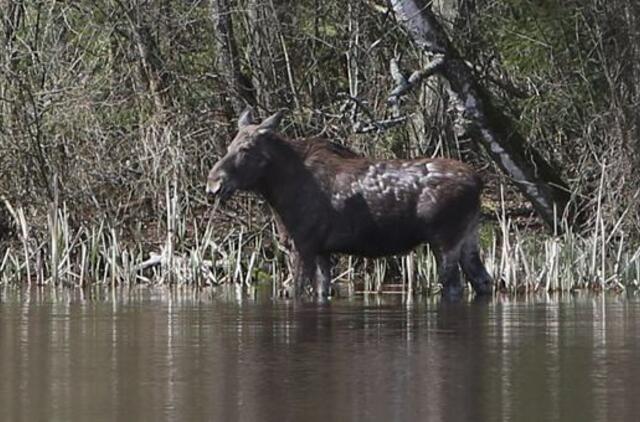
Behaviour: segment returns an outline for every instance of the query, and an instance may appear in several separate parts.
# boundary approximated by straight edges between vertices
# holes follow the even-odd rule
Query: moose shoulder
[[[207,191],[226,200],[237,190],[253,191],[264,197],[276,214],[292,242],[295,292],[300,293],[306,285],[315,286],[318,295],[327,296],[330,290],[330,254],[335,253],[373,257],[404,253],[422,243],[429,243],[436,255],[439,277],[446,296],[457,297],[462,294],[459,266],[463,270],[477,294],[491,293],[491,279],[479,257],[477,232],[482,184],[476,173],[468,166],[458,161],[446,159],[391,160],[379,161],[361,157],[344,147],[322,139],[301,141],[289,140],[274,131],[282,117],[278,112],[258,125],[253,121],[252,111],[248,108],[239,119],[239,132],[228,148],[228,153],[214,165],[208,176]]]

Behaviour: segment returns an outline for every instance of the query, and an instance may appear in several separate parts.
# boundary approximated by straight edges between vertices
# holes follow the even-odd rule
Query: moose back
[[[226,200],[237,190],[253,191],[264,198],[275,213],[279,228],[291,242],[294,293],[299,295],[307,286],[314,287],[318,296],[326,296],[330,293],[331,272],[330,255],[334,253],[373,257],[406,253],[421,243],[428,243],[436,255],[438,275],[446,296],[453,298],[461,296],[463,289],[460,277],[460,266],[477,294],[491,293],[491,279],[480,259],[477,234],[480,206],[481,180],[471,168],[458,161],[446,159],[387,160],[381,161],[364,158],[344,147],[322,139],[306,140],[290,140],[275,132],[282,115],[277,113],[258,124],[253,120],[251,108],[241,114],[238,124],[238,134],[229,146],[226,155],[215,164],[208,175],[207,192]]]

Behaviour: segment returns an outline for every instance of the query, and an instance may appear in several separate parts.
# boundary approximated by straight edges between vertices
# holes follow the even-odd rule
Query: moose
[[[323,139],[291,140],[276,132],[282,117],[281,111],[259,123],[254,120],[252,108],[247,108],[238,119],[238,133],[229,146],[226,155],[216,162],[208,174],[207,193],[219,197],[223,203],[236,191],[252,191],[263,197],[274,212],[278,230],[290,241],[294,296],[313,288],[319,297],[330,296],[331,272],[331,254],[347,254],[365,257],[378,257],[406,253],[422,243],[428,243],[436,256],[438,275],[445,297],[460,298],[463,292],[459,266],[478,295],[491,294],[492,281],[479,256],[478,231],[482,183],[478,175],[466,164],[450,159],[373,160],[366,158],[339,144]]]

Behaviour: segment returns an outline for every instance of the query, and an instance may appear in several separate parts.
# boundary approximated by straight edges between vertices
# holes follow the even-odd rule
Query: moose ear
[[[258,133],[262,134],[277,128],[284,114],[283,111],[278,111],[266,119],[260,124],[258,129]]]
[[[250,125],[255,124],[255,121],[253,115],[253,107],[249,106],[247,106],[243,112],[241,114],[238,121],[238,129],[242,129],[247,126]]]

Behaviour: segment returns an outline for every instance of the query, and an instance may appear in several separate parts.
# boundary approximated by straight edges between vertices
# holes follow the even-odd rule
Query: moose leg
[[[274,221],[275,223],[277,236],[280,243],[285,249],[290,251],[292,248],[292,242],[288,232],[284,224],[278,214],[272,209],[272,212],[274,216]]]
[[[297,251],[280,217],[274,211],[274,219],[279,246],[278,244],[278,248],[285,252],[285,262],[290,275],[291,274],[295,280],[295,277],[297,264],[299,260]],[[294,295],[293,289],[294,290],[295,281],[294,279],[290,285],[287,281],[280,295],[290,297]]]
[[[480,258],[478,244],[478,239],[477,230],[474,229],[465,239],[462,247],[460,264],[465,275],[471,284],[477,295],[487,295],[492,293],[492,280]]]
[[[294,258],[293,267],[294,296],[299,297],[304,293],[306,287],[311,285],[315,277],[316,265],[316,257],[312,255],[298,252],[294,252],[293,257]]]
[[[438,266],[438,272],[439,280],[443,287],[443,294],[446,299],[456,300],[462,297],[463,287],[460,278],[459,264],[461,245],[458,244],[453,247],[447,248],[436,248],[436,258]]]
[[[319,255],[316,259],[316,291],[318,298],[325,298],[330,296],[331,280],[331,270],[330,255]]]

